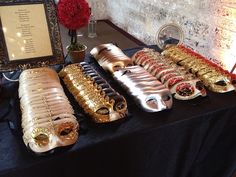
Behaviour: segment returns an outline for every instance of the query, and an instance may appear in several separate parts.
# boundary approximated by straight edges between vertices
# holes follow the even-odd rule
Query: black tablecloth
[[[1,119],[0,128],[0,176],[39,177],[45,176],[46,177],[120,177],[231,177],[236,167],[236,93],[232,92],[224,94],[218,94],[208,91],[208,97],[189,101],[182,101],[174,100],[174,104],[171,110],[155,113],[147,113],[141,110],[127,94],[116,84],[112,78],[99,67],[89,55],[86,60],[100,72],[120,93],[124,94],[128,101],[129,115],[124,121],[106,125],[97,125],[93,123],[86,117],[83,119],[79,119],[81,127],[80,136],[76,144],[68,148],[56,152],[52,154],[47,154],[43,156],[38,156],[28,151],[21,138],[20,128],[16,126],[20,119],[19,106],[17,98],[17,83],[5,84],[3,90],[3,94],[5,105],[1,107],[1,112],[8,116]],[[140,48],[125,50],[125,53],[130,56]],[[70,98],[75,109],[80,110],[68,93],[67,93]],[[12,130],[8,127],[10,127],[16,130]]]

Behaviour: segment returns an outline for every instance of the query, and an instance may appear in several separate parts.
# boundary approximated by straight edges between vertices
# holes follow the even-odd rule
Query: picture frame
[[[56,6],[54,0],[0,0],[0,72],[7,72],[17,70],[21,70],[38,67],[61,64],[64,63],[64,58],[61,40],[60,30],[57,18],[56,10]]]

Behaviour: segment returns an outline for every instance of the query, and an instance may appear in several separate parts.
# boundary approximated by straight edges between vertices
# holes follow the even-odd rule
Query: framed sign
[[[64,62],[63,52],[62,49],[60,32],[58,23],[57,19],[56,10],[55,4],[53,0],[0,0],[0,72],[5,72],[15,70],[19,70],[36,67],[41,67],[47,65],[52,65],[59,64]]]

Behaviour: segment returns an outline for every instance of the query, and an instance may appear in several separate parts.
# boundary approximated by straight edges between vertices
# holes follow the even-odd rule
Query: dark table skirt
[[[90,56],[87,56],[86,61],[96,68],[108,81],[118,91],[125,96],[128,101],[129,116],[124,121],[106,125],[97,125],[91,122],[87,118],[79,120],[81,125],[80,136],[77,143],[71,147],[42,156],[38,156],[29,152],[23,143],[20,130],[19,123],[20,118],[19,105],[17,97],[17,84],[4,84],[4,95],[10,95],[3,98],[10,103],[11,107],[4,105],[0,110],[10,113],[0,122],[0,176],[39,177],[45,176],[46,177],[105,177],[231,177],[236,167],[236,93],[232,92],[224,94],[218,94],[208,91],[208,97],[189,101],[182,101],[174,100],[174,104],[171,110],[155,113],[149,113],[143,112],[125,92],[115,82],[110,75],[104,72]],[[67,93],[75,109],[75,110],[81,110],[71,96]],[[130,56],[140,48],[125,50],[125,53]],[[9,121],[11,126],[14,130],[9,129]]]

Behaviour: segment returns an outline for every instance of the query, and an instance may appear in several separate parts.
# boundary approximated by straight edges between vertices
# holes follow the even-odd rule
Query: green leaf
[[[77,43],[73,43],[75,44],[70,44],[67,48],[68,51],[76,51],[74,50],[78,51],[85,50],[85,46],[83,44]]]

